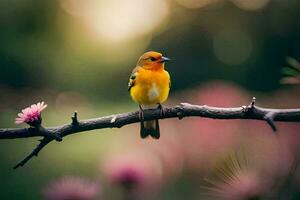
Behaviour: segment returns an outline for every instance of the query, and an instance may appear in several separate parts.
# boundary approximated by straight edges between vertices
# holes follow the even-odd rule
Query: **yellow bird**
[[[143,54],[139,59],[136,66],[132,72],[129,81],[128,86],[128,90],[133,100],[139,104],[140,110],[140,115],[141,125],[140,134],[143,139],[150,135],[152,137],[156,139],[160,138],[160,133],[158,120],[148,121],[144,121],[143,108],[153,108],[158,106],[163,116],[164,112],[161,104],[162,103],[167,100],[169,94],[170,86],[170,76],[168,72],[164,69],[164,63],[170,59],[166,57],[162,56],[162,54],[154,51],[150,51]]]

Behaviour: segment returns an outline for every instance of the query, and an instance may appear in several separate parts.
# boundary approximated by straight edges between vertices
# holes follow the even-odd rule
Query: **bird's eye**
[[[156,61],[157,59],[153,57],[148,58],[152,61]]]

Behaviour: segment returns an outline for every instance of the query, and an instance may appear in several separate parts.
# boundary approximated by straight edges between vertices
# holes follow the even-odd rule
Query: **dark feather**
[[[130,78],[129,79],[128,86],[128,90],[129,92],[131,88],[135,85],[135,81],[136,79],[137,73],[140,67],[135,67],[131,74]]]
[[[152,120],[154,121],[149,121],[141,122],[141,128],[140,132],[141,138],[145,138],[149,136],[150,136],[155,139],[159,139],[160,137],[160,131],[159,124],[158,120]]]

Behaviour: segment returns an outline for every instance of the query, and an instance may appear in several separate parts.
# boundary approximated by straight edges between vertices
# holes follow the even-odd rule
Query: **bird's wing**
[[[171,79],[169,73],[166,71],[165,71],[169,79],[169,88],[171,88]]]
[[[139,67],[135,67],[132,72],[129,79],[128,86],[128,91],[130,91],[130,90],[135,84],[135,82],[138,70],[141,68]]]

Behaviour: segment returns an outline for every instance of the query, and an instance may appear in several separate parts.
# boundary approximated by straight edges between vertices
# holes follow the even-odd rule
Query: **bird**
[[[132,99],[139,104],[139,115],[141,127],[140,130],[140,134],[141,138],[146,138],[150,136],[155,139],[160,139],[160,132],[158,119],[149,121],[144,121],[144,109],[155,108],[159,109],[162,117],[165,113],[162,105],[168,98],[171,85],[170,75],[165,69],[165,62],[170,60],[169,58],[165,57],[161,53],[153,51],[148,51],[141,56],[138,61],[130,76],[128,86],[128,90]]]

